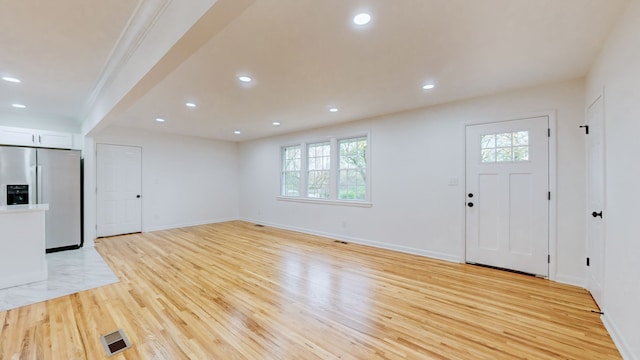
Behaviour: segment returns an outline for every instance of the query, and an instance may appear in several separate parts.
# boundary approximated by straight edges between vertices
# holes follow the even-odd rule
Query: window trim
[[[366,201],[343,200],[339,200],[329,199],[331,200],[323,199],[319,199],[297,196],[278,196],[275,198],[279,201],[283,201],[303,203],[311,203],[329,205],[337,205],[357,207],[368,208],[372,207],[373,203]]]
[[[371,136],[369,132],[356,132],[349,134],[341,134],[337,136],[317,137],[288,142],[280,146],[280,156],[279,160],[280,166],[279,173],[282,174],[282,160],[283,149],[287,147],[300,146],[302,155],[301,162],[299,195],[295,196],[282,195],[282,175],[280,175],[279,188],[277,200],[302,203],[312,203],[328,205],[341,205],[368,208],[373,206],[372,200],[371,163]],[[366,195],[364,200],[338,199],[338,183],[339,145],[339,141],[358,138],[365,138],[367,142],[366,151]],[[331,158],[330,177],[330,199],[325,199],[311,198],[307,196],[308,152],[308,145],[316,144],[326,142],[330,143]]]

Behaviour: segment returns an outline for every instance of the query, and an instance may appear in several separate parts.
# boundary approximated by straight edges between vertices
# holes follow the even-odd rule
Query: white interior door
[[[141,211],[141,148],[137,147],[101,144],[97,144],[96,156],[97,170],[97,236],[100,237],[139,232],[142,230]]]
[[[603,98],[601,95],[589,108],[587,113],[588,121],[587,149],[588,197],[589,212],[587,230],[588,243],[587,248],[588,254],[587,287],[600,308],[603,309],[604,268],[605,236],[605,225],[603,215],[603,211],[605,203],[604,178],[604,125]]]
[[[467,126],[466,135],[466,262],[475,263],[510,269],[548,277],[549,215],[548,155],[549,153],[548,116]]]

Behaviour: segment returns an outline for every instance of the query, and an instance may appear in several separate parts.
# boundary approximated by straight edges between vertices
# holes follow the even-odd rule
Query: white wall
[[[237,182],[237,147],[235,143],[218,141],[186,136],[173,135],[164,133],[121,128],[112,126],[102,131],[92,139],[95,144],[104,143],[108,144],[138,146],[142,147],[142,219],[143,231],[150,231],[238,219]],[[87,187],[95,183],[95,157],[85,156],[85,166],[90,172],[88,176],[94,178],[87,181]],[[87,191],[85,204],[95,207],[95,198],[92,191]],[[95,228],[95,214],[87,213],[87,226]]]
[[[580,285],[584,284],[585,230],[585,200],[584,135],[578,126],[584,123],[584,82],[579,80],[554,85],[528,89],[350,123],[345,125],[253,141],[240,144],[240,217],[255,222],[415,253],[455,261],[464,261],[464,124],[508,120],[535,112],[556,110],[558,143],[557,160],[557,250],[556,270],[552,275],[556,280]],[[315,140],[338,135],[358,134],[370,132],[372,207],[368,208],[301,203],[275,200],[279,193],[279,165],[280,147],[301,140]],[[460,186],[448,186],[451,177],[458,178]]]
[[[640,152],[640,91],[638,85],[640,78],[640,1],[634,0],[630,5],[604,46],[603,50],[588,76],[586,101],[591,103],[604,88],[606,159],[606,203],[603,216],[606,222],[605,259],[604,314],[603,319],[623,355],[629,359],[640,359],[640,226],[638,204],[640,204],[640,163],[634,156]]]

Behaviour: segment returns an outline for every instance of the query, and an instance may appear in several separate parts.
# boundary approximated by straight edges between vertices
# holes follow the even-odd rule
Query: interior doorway
[[[131,233],[142,232],[141,196],[142,151],[141,147],[102,144],[97,144],[96,151],[96,158],[97,170],[96,181],[97,189],[96,193],[97,199],[97,237],[103,237]]]

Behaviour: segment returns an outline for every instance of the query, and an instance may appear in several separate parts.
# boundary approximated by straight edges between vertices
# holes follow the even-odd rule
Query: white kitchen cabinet
[[[0,144],[5,145],[16,145],[33,146],[35,143],[35,137],[34,130],[30,129],[15,128],[5,127],[0,127]]]
[[[50,208],[46,203],[36,205],[22,205],[0,206],[0,229],[2,229],[2,237],[0,237],[0,245],[3,249],[0,253],[0,289],[16,286],[28,283],[46,280],[48,276],[48,271],[45,253],[46,244],[45,231],[45,212]]]
[[[52,148],[58,148],[71,149],[73,146],[73,136],[71,133],[67,133],[50,131],[37,131],[35,135],[36,146]]]
[[[70,149],[73,148],[73,134],[62,132],[9,127],[0,127],[0,145],[7,145],[28,146],[54,148]]]

